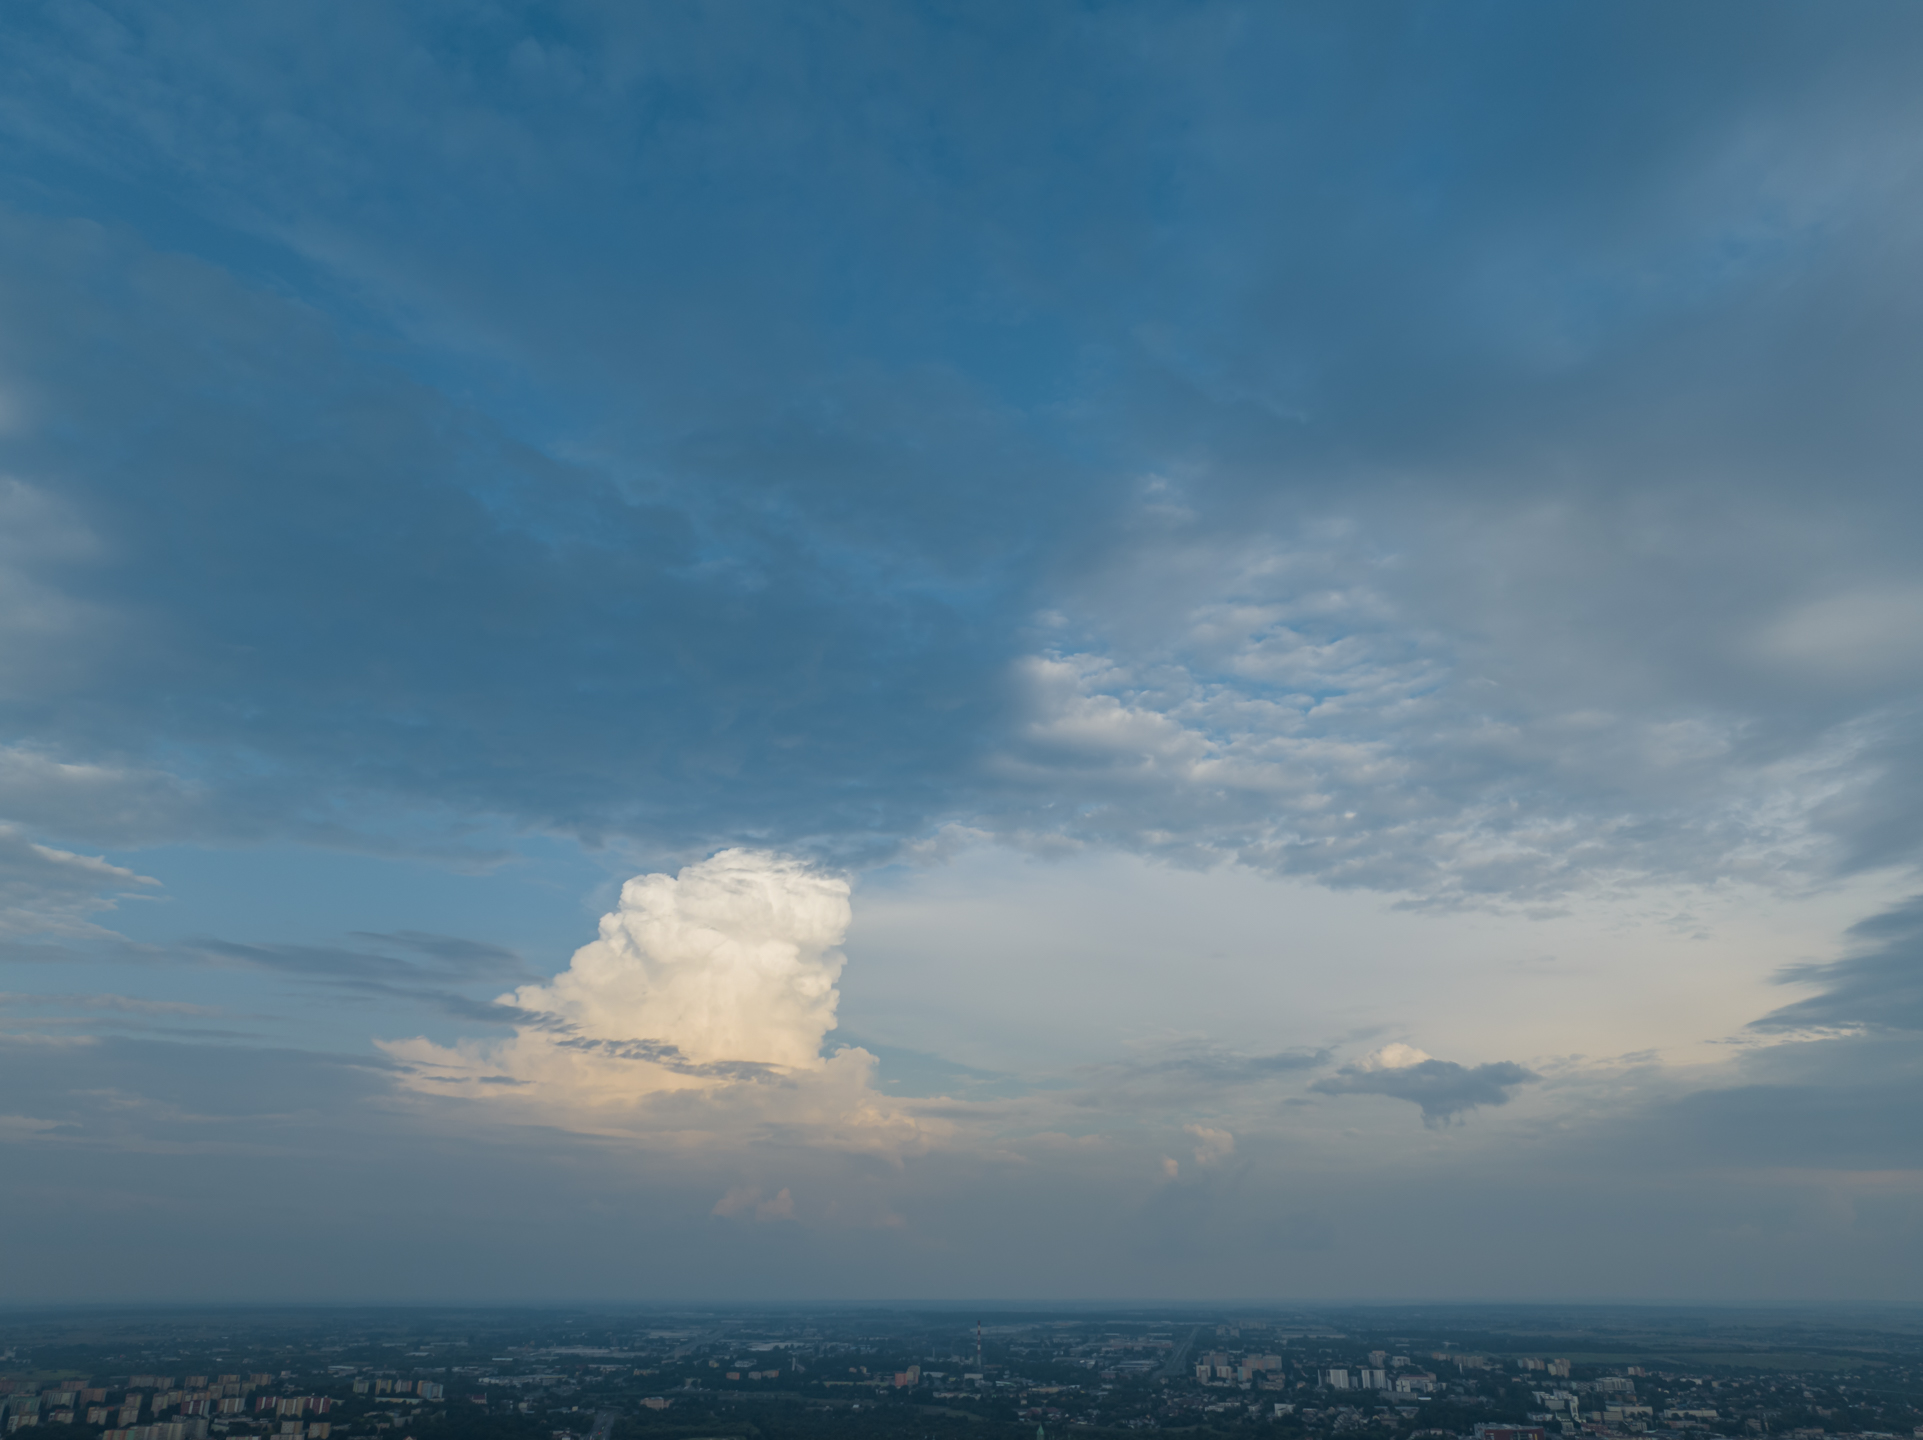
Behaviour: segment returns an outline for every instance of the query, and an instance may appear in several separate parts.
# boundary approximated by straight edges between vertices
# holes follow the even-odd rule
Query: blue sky
[[[1917,1101],[1923,583],[1918,577],[1918,15],[1901,5],[323,6],[41,3],[9,10],[0,58],[0,1218],[45,1240],[16,1276],[22,1298],[242,1297],[257,1261],[313,1299],[832,1296],[1885,1299],[1922,1257]],[[187,1285],[166,1257],[200,1244],[236,1257]]]

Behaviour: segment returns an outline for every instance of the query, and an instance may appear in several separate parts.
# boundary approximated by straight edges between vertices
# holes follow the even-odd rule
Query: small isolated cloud
[[[763,1192],[757,1186],[738,1186],[727,1191],[713,1206],[711,1213],[716,1216],[731,1217],[739,1214],[755,1205]]]
[[[1507,1104],[1515,1088],[1541,1078],[1515,1062],[1499,1062],[1472,1067],[1435,1059],[1415,1047],[1395,1042],[1309,1086],[1322,1094],[1375,1094],[1408,1101],[1420,1107],[1425,1127],[1439,1128],[1473,1108]]]
[[[1834,683],[1908,676],[1923,672],[1923,588],[1909,586],[1855,589],[1798,604],[1761,632],[1757,648],[1762,658],[1785,666],[1798,675]]]
[[[500,996],[495,1005],[516,1021],[512,1038],[442,1046],[423,1038],[380,1042],[419,1091],[482,1098],[544,1123],[690,1144],[787,1131],[844,1148],[894,1151],[922,1146],[943,1123],[914,1115],[911,1103],[886,1097],[874,1087],[875,1056],[850,1046],[823,1057],[823,1042],[836,1023],[842,940],[851,919],[848,883],[787,856],[736,849],[683,869],[678,875],[648,874],[627,881],[617,910],[601,919],[599,939],[577,951],[567,971]]]
[[[16,992],[0,992],[0,1008],[17,1009],[77,1008],[92,1011],[160,1018],[189,1017],[215,1017],[224,1013],[218,1008],[182,1002],[159,1001],[108,993],[78,994],[35,994]]]
[[[1415,1047],[1399,1042],[1392,1042],[1357,1062],[1357,1068],[1365,1071],[1396,1070],[1411,1068],[1434,1060],[1431,1055]]]
[[[0,939],[39,934],[75,936],[97,936],[111,934],[89,918],[93,913],[114,908],[116,900],[142,887],[157,887],[158,881],[98,858],[81,855],[30,842],[15,828],[0,823]]]
[[[1179,1162],[1172,1157],[1162,1156],[1161,1163],[1163,1173],[1170,1179],[1178,1178],[1180,1169]]]
[[[763,1200],[763,1190],[757,1186],[738,1186],[727,1191],[714,1205],[711,1212],[715,1216],[730,1218],[751,1213],[756,1221],[763,1223],[795,1219],[795,1205],[790,1188],[784,1187],[773,1196]]]
[[[1212,1167],[1225,1161],[1233,1155],[1235,1148],[1234,1136],[1230,1131],[1197,1124],[1188,1124],[1183,1128],[1198,1141],[1193,1155],[1197,1164],[1205,1168]]]
[[[27,829],[50,829],[68,837],[86,837],[91,844],[126,846],[176,840],[207,823],[205,797],[180,778],[163,771],[75,761],[32,745],[0,745],[0,813]],[[5,482],[0,480],[0,534],[5,534],[12,520]],[[6,600],[5,555],[0,554],[0,605]],[[6,636],[0,635],[0,655],[6,650]]]
[[[1138,1055],[1117,1063],[1085,1068],[1086,1082],[1074,1102],[1086,1108],[1140,1111],[1151,1108],[1189,1109],[1233,1089],[1273,1084],[1328,1063],[1327,1051],[1294,1051],[1249,1055],[1214,1046],[1190,1044],[1149,1055]]]
[[[356,947],[302,944],[247,944],[208,938],[191,940],[182,948],[205,963],[228,967],[238,966],[314,982],[338,991],[410,1001],[436,1008],[456,1020],[499,1026],[519,1024],[539,1026],[548,1020],[505,1003],[477,1000],[453,987],[528,978],[534,973],[514,950],[455,937],[404,931],[388,934],[355,931]]]
[[[755,1214],[758,1221],[764,1222],[795,1218],[795,1207],[792,1195],[789,1189],[784,1187],[774,1196],[756,1206]]]
[[[533,973],[514,951],[461,938],[408,931],[387,934],[356,932],[353,938],[362,943],[360,948],[290,944],[247,944],[209,939],[191,941],[188,948],[210,962],[261,969],[379,993],[397,993],[396,985],[495,983],[527,978]]]
[[[56,1120],[20,1115],[0,1115],[0,1139],[13,1140],[29,1139],[51,1134],[68,1127]]]

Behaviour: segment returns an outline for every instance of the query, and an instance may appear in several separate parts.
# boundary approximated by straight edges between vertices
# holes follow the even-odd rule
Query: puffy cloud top
[[[1433,1057],[1418,1048],[1399,1042],[1394,1042],[1366,1056],[1355,1065],[1357,1070],[1365,1072],[1405,1069],[1431,1061]]]
[[[632,878],[622,888],[619,908],[601,919],[599,939],[577,950],[568,969],[547,983],[522,986],[501,1001],[556,1019],[575,1035],[603,1041],[645,1040],[671,1047],[694,1064],[743,1060],[792,1068],[817,1063],[822,1042],[835,1025],[842,956],[837,950],[851,921],[848,883],[787,857],[733,848],[671,876],[655,873]]]
[[[494,1115],[660,1143],[730,1148],[781,1130],[819,1147],[893,1151],[922,1147],[947,1124],[919,1117],[874,1088],[875,1056],[852,1045],[823,1057],[821,1044],[835,1025],[843,957],[837,950],[851,919],[848,883],[796,859],[768,852],[732,848],[678,872],[638,876],[624,884],[619,908],[602,919],[599,939],[577,950],[568,968],[549,981],[521,986],[495,1002],[517,1027],[506,1041],[462,1040],[444,1047],[424,1037],[380,1042],[414,1090],[482,1100]]]

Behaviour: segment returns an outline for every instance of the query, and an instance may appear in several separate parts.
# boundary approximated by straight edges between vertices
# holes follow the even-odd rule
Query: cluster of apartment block
[[[177,1377],[151,1374],[129,1376],[123,1388],[90,1387],[78,1379],[47,1387],[25,1387],[0,1379],[0,1415],[5,1418],[5,1433],[36,1425],[81,1423],[106,1427],[100,1440],[208,1440],[210,1419],[278,1420],[278,1432],[271,1440],[331,1440],[332,1421],[308,1419],[327,1415],[339,1402],[327,1396],[255,1393],[277,1381],[273,1373],[186,1376],[177,1386]],[[412,1404],[444,1398],[444,1387],[437,1382],[393,1379],[360,1379],[353,1382],[352,1391]]]
[[[1623,1377],[1604,1377],[1593,1381],[1572,1382],[1569,1386],[1531,1392],[1540,1411],[1532,1413],[1531,1418],[1542,1422],[1562,1421],[1572,1426],[1582,1422],[1586,1411],[1593,1423],[1600,1408],[1600,1422],[1611,1427],[1644,1428],[1653,1418],[1652,1406],[1638,1403],[1633,1380]],[[1583,1397],[1591,1394],[1603,1396],[1600,1405]]]
[[[1437,1382],[1435,1374],[1423,1371],[1387,1369],[1378,1364],[1365,1367],[1328,1369],[1319,1372],[1319,1383],[1332,1390],[1372,1390],[1417,1395],[1433,1394]]]
[[[1474,1440],[1546,1440],[1546,1433],[1541,1427],[1522,1427],[1504,1423],[1476,1423],[1474,1429]]]
[[[0,1395],[0,1412],[5,1415],[7,1432],[38,1424],[44,1419],[49,1423],[73,1423],[78,1409],[91,1401],[105,1399],[106,1391],[86,1388],[73,1381],[41,1390],[17,1389],[9,1382],[4,1382],[5,1390]]]
[[[394,1379],[364,1379],[356,1379],[351,1386],[355,1395],[394,1396],[414,1396],[423,1400],[438,1400],[444,1398],[444,1387],[437,1383],[424,1380],[418,1381]]]
[[[298,1417],[305,1414],[328,1414],[337,1402],[328,1397],[307,1395],[303,1396],[261,1396],[256,1399],[256,1411],[280,1417]]]
[[[298,1420],[284,1420],[279,1423],[279,1435],[282,1440],[329,1440],[331,1433],[331,1422],[305,1422]]]
[[[7,1433],[42,1423],[61,1424],[82,1423],[106,1427],[101,1440],[207,1440],[210,1418],[268,1414],[284,1417],[326,1413],[335,1402],[326,1397],[257,1395],[253,1392],[275,1381],[271,1374],[189,1375],[177,1389],[175,1376],[134,1374],[110,1404],[109,1389],[70,1382],[30,1394],[14,1390],[9,1382],[0,1382],[0,1413],[5,1413]],[[282,1419],[281,1433],[302,1440],[329,1440],[331,1427]]]
[[[1279,1355],[1242,1355],[1235,1357],[1217,1350],[1196,1357],[1196,1377],[1203,1384],[1239,1384],[1244,1387],[1267,1382],[1267,1377],[1283,1374],[1283,1357]]]
[[[272,1375],[241,1376],[187,1376],[186,1389],[176,1389],[173,1376],[132,1375],[117,1401],[108,1404],[109,1389],[71,1381],[30,1395],[12,1388],[11,1382],[1,1382],[0,1409],[5,1411],[7,1432],[42,1423],[63,1424],[82,1423],[112,1427],[108,1432],[119,1440],[203,1440],[207,1432],[207,1415],[242,1412],[247,1394],[257,1385],[272,1382]],[[165,1424],[138,1425],[143,1410],[155,1417],[172,1409],[178,1416]]]
[[[1251,1355],[1235,1358],[1221,1352],[1213,1352],[1200,1356],[1195,1364],[1195,1374],[1198,1381],[1210,1385],[1231,1383],[1249,1385],[1269,1376],[1281,1374],[1284,1368],[1282,1358],[1276,1355]]]
[[[1565,1359],[1516,1358],[1508,1359],[1439,1349],[1430,1353],[1431,1360],[1455,1365],[1459,1371],[1501,1371],[1511,1364],[1524,1371],[1544,1372],[1553,1377],[1566,1379],[1570,1376],[1572,1361]],[[1635,1374],[1641,1372],[1633,1368],[1630,1373]],[[1407,1363],[1398,1358],[1397,1364]]]
[[[102,1432],[102,1440],[207,1440],[208,1422],[203,1416],[187,1419],[108,1429]]]
[[[325,1396],[263,1396],[256,1397],[256,1413],[274,1417],[278,1422],[278,1434],[285,1440],[328,1440],[331,1435],[331,1421],[306,1422],[301,1417],[307,1414],[324,1415],[330,1412],[336,1402]]]

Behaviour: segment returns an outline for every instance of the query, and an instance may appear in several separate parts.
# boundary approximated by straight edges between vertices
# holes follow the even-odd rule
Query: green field
[[[1690,1352],[1675,1357],[1673,1363],[1794,1371],[1840,1371],[1882,1366],[1888,1361],[1866,1357],[1817,1353],[1777,1352],[1756,1352],[1700,1353]]]
[[[1881,1366],[1889,1362],[1880,1359],[1827,1353],[1771,1352],[1753,1351],[1737,1352],[1652,1351],[1566,1352],[1562,1357],[1577,1365],[1604,1366],[1640,1365],[1652,1368],[1682,1369],[1694,1366],[1710,1366],[1789,1371],[1841,1371]],[[1545,1354],[1541,1358],[1559,1358]]]

